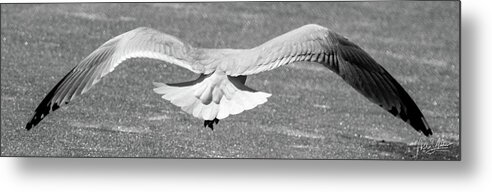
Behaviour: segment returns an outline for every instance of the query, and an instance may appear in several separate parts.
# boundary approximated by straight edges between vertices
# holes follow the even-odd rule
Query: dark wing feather
[[[346,82],[371,101],[377,104],[395,116],[399,117],[417,130],[427,136],[432,135],[432,132],[428,124],[420,110],[414,101],[404,89],[390,74],[365,52],[357,46],[339,45],[338,47],[334,47],[337,51],[332,53],[337,57],[338,62],[330,63],[328,62],[324,63],[327,67],[338,73]]]
[[[314,62],[322,64],[340,76],[349,84],[368,99],[409,124],[415,129],[427,136],[432,135],[432,132],[419,108],[402,86],[381,66],[362,49],[347,39],[319,25],[310,24],[299,28],[285,34],[279,36],[261,45],[250,50],[248,53],[237,56],[234,67],[221,66],[227,69],[228,74],[233,76],[242,75],[249,75],[271,70],[284,65],[301,61],[305,61]]]
[[[204,67],[194,61],[192,56],[196,49],[172,36],[153,29],[141,27],[117,36],[103,44],[72,69],[61,81],[57,83],[36,108],[33,116],[26,126],[28,130],[35,126],[45,117],[51,112],[68,103],[77,96],[86,92],[102,78],[111,72],[120,64],[125,60],[130,58],[141,57],[157,59],[183,67],[197,73],[201,73]]]

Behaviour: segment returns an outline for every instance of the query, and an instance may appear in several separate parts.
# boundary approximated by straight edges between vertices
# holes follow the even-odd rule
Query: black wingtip
[[[386,108],[386,110],[395,116],[398,117],[413,127],[417,131],[422,133],[429,138],[433,133],[424,116],[419,108],[415,102],[410,96],[396,80],[388,75],[388,78],[397,89],[398,94],[401,100],[401,110],[394,106],[390,109]]]
[[[414,129],[428,137],[430,137],[433,133],[425,118],[424,119],[423,115],[420,114],[416,116],[407,120],[406,122],[414,128]]]
[[[42,108],[41,109],[42,110],[36,110],[35,113],[30,121],[27,123],[25,128],[29,131],[30,130],[34,127],[49,113],[49,108],[47,112],[46,109]],[[41,108],[37,108],[39,109]]]
[[[64,104],[68,104],[68,100],[58,103],[52,101],[53,98],[62,85],[74,72],[76,68],[74,68],[58,82],[44,98],[35,110],[34,114],[31,119],[26,125],[25,129],[29,130],[36,126],[40,122],[51,112],[56,110],[60,108],[60,106]]]
[[[26,124],[25,130],[26,129],[28,131],[29,131],[38,124],[35,122],[33,124],[32,120],[30,121]]]
[[[425,136],[429,137],[434,134],[433,133],[430,129],[428,130],[426,130],[422,131]]]
[[[30,130],[37,125],[52,111],[54,111],[60,108],[60,107],[61,106],[56,103],[53,104],[53,106],[51,106],[51,102],[47,99],[45,98],[41,103],[36,109],[33,116],[32,116],[31,120],[27,123],[25,128],[29,131]]]
[[[25,127],[27,131],[31,130],[34,126],[36,126],[37,123],[35,121],[34,124],[32,119],[31,121],[29,121],[26,125],[26,127]],[[34,117],[33,118],[34,120]]]
[[[27,123],[26,127],[25,127],[28,132],[33,126],[30,122],[28,123]]]
[[[418,124],[420,124],[420,127],[415,127],[416,129],[421,131],[425,136],[430,137],[433,133],[426,120],[423,116],[420,118],[420,122],[422,122]],[[412,126],[414,126],[413,124]]]
[[[38,115],[38,113],[35,113],[32,118],[26,125],[26,127],[25,127],[28,132],[30,130],[35,126],[41,121]]]

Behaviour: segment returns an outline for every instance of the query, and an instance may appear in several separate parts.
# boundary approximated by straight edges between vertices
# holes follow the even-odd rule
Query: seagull
[[[423,133],[426,137],[432,135],[432,131],[419,108],[402,86],[379,64],[367,53],[360,47],[350,41],[345,37],[336,33],[325,27],[315,24],[308,24],[274,38],[256,47],[249,49],[219,49],[197,48],[190,45],[173,36],[151,28],[140,27],[110,39],[86,57],[58,82],[40,103],[26,127],[27,131],[35,126],[50,113],[67,104],[77,96],[85,93],[105,76],[111,72],[124,61],[133,58],[151,58],[174,64],[200,75],[197,79],[186,82],[170,84],[154,82],[154,92],[161,95],[166,100],[179,107],[187,113],[204,120],[204,126],[211,128],[221,120],[229,116],[238,114],[246,110],[250,110],[266,102],[271,94],[255,90],[245,85],[247,76],[275,69],[288,64],[293,65],[300,62],[308,62],[320,64],[337,74],[348,84],[371,101],[407,123],[417,131]]]

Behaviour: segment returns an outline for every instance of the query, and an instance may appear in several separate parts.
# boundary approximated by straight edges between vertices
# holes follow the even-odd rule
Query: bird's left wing
[[[227,74],[233,76],[254,74],[274,69],[278,67],[292,63],[304,61],[322,64],[343,78],[349,84],[368,99],[409,124],[418,131],[427,136],[433,134],[420,110],[412,99],[399,83],[381,66],[370,56],[362,49],[344,37],[333,32],[324,27],[318,25],[310,24],[299,28],[277,37],[259,46],[246,51],[242,54],[238,54],[233,60],[234,65],[220,66],[226,70]]]
[[[190,70],[196,73],[201,73],[205,69],[192,59],[196,49],[173,36],[158,31],[150,28],[141,27],[115,37],[106,42],[94,51],[77,65],[61,80],[57,83],[36,108],[33,116],[26,126],[28,130],[39,123],[44,117],[61,106],[66,104],[75,97],[86,92],[102,78],[109,73],[113,71],[115,67],[130,58],[142,57],[156,59],[180,66]]]

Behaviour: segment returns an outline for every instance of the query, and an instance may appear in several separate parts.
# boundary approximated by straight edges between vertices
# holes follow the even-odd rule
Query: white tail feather
[[[219,109],[219,110],[216,118],[219,119],[223,119],[229,116],[229,114],[231,114],[229,110],[230,109],[231,109],[228,105],[229,100],[227,100],[225,96],[223,97],[222,98],[220,102]]]
[[[161,83],[154,83],[155,86],[154,91],[159,94],[163,94],[162,98],[169,101],[173,104],[180,107],[184,111],[198,118],[206,120],[223,119],[231,115],[238,114],[246,110],[252,109],[261,104],[265,103],[271,94],[256,91],[246,86],[238,81],[234,83],[230,81],[236,81],[235,77],[229,78],[224,75],[212,75],[205,78],[200,78],[194,81],[180,84],[172,85]]]

